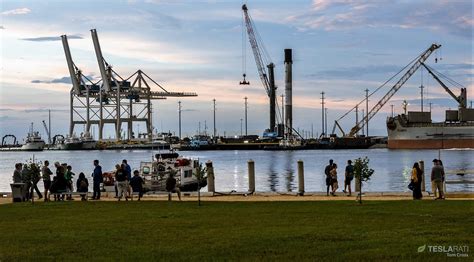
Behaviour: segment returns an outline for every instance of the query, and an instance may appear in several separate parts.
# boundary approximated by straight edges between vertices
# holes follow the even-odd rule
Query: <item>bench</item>
[[[78,196],[85,195],[86,200],[92,192],[56,192],[54,193],[50,193],[50,195],[57,196],[65,195]]]

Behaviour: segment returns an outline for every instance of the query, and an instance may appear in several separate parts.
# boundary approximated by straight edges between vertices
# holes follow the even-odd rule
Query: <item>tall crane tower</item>
[[[269,112],[270,116],[269,131],[274,133],[276,124],[276,89],[274,77],[274,65],[271,61],[269,56],[264,47],[262,40],[258,37],[257,39],[258,33],[249,13],[246,5],[244,4],[242,7],[243,13],[243,17],[247,31],[250,43],[256,63],[259,75],[264,88],[269,98],[270,102],[270,108]],[[244,80],[239,84],[249,84],[245,79],[246,75],[244,71]],[[265,66],[264,57],[267,62],[266,69]],[[266,73],[268,68],[268,74]]]
[[[406,82],[423,64],[429,57],[434,51],[442,46],[438,44],[433,44],[409,64],[413,63],[412,65],[406,72],[394,85],[372,108],[361,120],[357,122],[347,135],[349,137],[353,137],[365,126],[368,121],[374,117],[377,113],[391,98]],[[366,100],[362,100],[364,101],[359,102],[356,106],[347,112],[337,120],[335,122],[333,129],[334,134],[336,126],[341,130],[344,136],[346,136],[338,122],[340,120],[358,106]],[[371,95],[383,86],[383,85],[371,94]]]

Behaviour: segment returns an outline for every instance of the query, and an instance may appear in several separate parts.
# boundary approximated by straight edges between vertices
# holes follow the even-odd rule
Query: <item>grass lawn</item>
[[[61,261],[92,260],[239,260],[247,261],[274,260],[323,260],[327,261],[352,260],[392,261],[411,260],[460,260],[455,258],[449,258],[443,253],[417,252],[419,246],[426,245],[469,245],[469,262],[474,258],[474,201],[367,201],[362,206],[353,201],[289,202],[206,202],[199,208],[195,202],[85,202],[76,201],[58,203],[12,204],[0,205],[0,261],[22,260],[57,260]]]

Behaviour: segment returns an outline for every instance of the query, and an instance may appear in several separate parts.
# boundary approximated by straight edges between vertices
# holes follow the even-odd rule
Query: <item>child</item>
[[[88,192],[88,188],[89,184],[88,181],[83,172],[82,171],[79,175],[78,179],[76,183],[77,192]],[[86,194],[81,194],[81,201],[87,201],[86,196]]]

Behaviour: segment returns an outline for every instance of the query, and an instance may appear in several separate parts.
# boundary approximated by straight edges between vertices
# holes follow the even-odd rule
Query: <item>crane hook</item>
[[[240,85],[250,85],[250,82],[248,81],[246,81],[246,74],[243,74],[243,81],[239,82]]]

